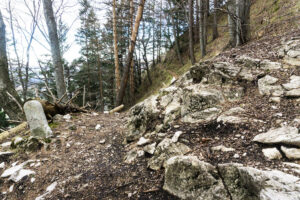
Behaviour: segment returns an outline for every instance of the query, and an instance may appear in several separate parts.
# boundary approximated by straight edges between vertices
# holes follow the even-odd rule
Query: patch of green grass
[[[54,129],[58,127],[59,125],[59,123],[55,122],[53,122],[49,124],[49,127],[52,129]]]

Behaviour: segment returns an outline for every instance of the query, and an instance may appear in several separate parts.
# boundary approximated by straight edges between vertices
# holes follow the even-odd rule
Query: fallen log
[[[0,133],[0,142],[4,140],[5,139],[10,136],[15,135],[27,129],[27,124],[28,126],[27,122],[24,122],[19,125],[7,131]]]
[[[116,112],[121,111],[124,107],[123,103],[122,105],[119,106],[115,108],[110,111],[109,110],[109,114],[112,114]]]

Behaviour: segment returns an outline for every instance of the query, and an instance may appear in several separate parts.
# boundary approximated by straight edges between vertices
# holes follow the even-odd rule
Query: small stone
[[[269,102],[274,103],[280,103],[281,102],[281,98],[279,97],[271,97],[269,100]]]
[[[4,142],[6,143],[2,143],[1,146],[3,149],[8,148],[10,147],[12,142]]]
[[[234,154],[234,156],[233,157],[237,159],[238,158],[240,158],[239,154]]]
[[[285,95],[285,96],[290,97],[300,97],[300,88],[296,89],[294,89],[286,92]]]
[[[21,137],[18,136],[14,138],[13,138],[12,142],[13,140],[13,145],[16,146],[22,142],[23,141],[25,140]]]
[[[279,152],[277,148],[266,148],[262,150],[263,153],[265,157],[266,157],[270,160],[279,159],[283,158],[282,157],[281,153]]]
[[[176,129],[181,127],[178,125],[174,125],[174,129],[175,127]]]
[[[151,140],[149,139],[147,139],[143,137],[141,137],[137,143],[138,146],[142,146],[149,143]]]
[[[218,146],[212,147],[211,150],[213,151],[217,151],[228,152],[235,151],[235,149],[233,148],[228,148],[222,145],[220,145]]]
[[[99,140],[101,141],[98,143],[103,144],[107,141],[105,139],[101,139],[103,140]]]
[[[3,161],[0,165],[0,169],[4,169],[5,167],[5,163]]]
[[[95,130],[100,130],[101,126],[100,124],[97,124],[95,128]]]
[[[11,185],[9,188],[9,191],[10,193],[13,192],[14,186],[15,185]]]
[[[69,114],[66,115],[65,116],[64,114],[63,119],[68,120],[69,120],[71,119],[71,115]]]
[[[286,155],[287,158],[292,159],[300,159],[300,149],[298,148],[289,148],[282,146],[281,147],[282,152]]]
[[[243,155],[243,157],[247,156],[247,153],[245,153],[247,152],[243,153],[242,157]]]
[[[241,134],[236,134],[235,136],[236,138],[240,138],[241,136]]]
[[[176,143],[177,142],[179,138],[183,133],[182,131],[179,131],[175,132],[175,133],[172,138],[172,142]]]
[[[66,148],[70,148],[71,146],[70,142],[69,144],[68,142],[66,145]]]
[[[100,114],[93,112],[92,115],[94,116],[98,116]]]
[[[36,180],[33,176],[30,180],[31,183],[35,182],[35,180]]]
[[[152,155],[154,154],[156,146],[157,143],[155,141],[155,143],[148,145],[144,147],[144,151]]]

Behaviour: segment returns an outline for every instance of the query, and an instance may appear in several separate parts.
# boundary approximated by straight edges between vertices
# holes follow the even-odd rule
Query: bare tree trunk
[[[5,112],[9,117],[10,119],[15,120],[20,120],[24,119],[24,116],[21,110],[20,111],[17,105],[17,102],[13,102],[15,101],[9,97],[8,93],[13,96],[15,100],[19,103],[21,103],[21,101],[15,89],[14,90],[13,82],[9,79],[8,64],[6,46],[6,37],[5,26],[2,15],[1,10],[0,13],[0,104],[1,108],[3,108]]]
[[[141,19],[142,19],[145,1],[146,0],[140,0],[139,7],[137,12],[137,16],[136,16],[134,28],[131,36],[131,40],[125,68],[123,77],[122,78],[121,87],[119,91],[117,96],[116,101],[117,106],[121,105],[122,104],[126,89],[128,79],[129,71],[133,56],[133,53],[135,48],[136,40],[140,23]]]
[[[219,37],[218,29],[218,25],[216,24],[218,24],[218,20],[217,16],[218,12],[217,13],[218,9],[218,0],[214,0],[214,6],[213,21],[213,40],[214,40]]]
[[[174,18],[173,13],[170,13],[172,26],[173,35],[175,44],[176,51],[179,62],[183,65],[184,65],[180,51],[180,48],[177,35],[176,32],[177,34],[177,26],[176,26]],[[172,1],[168,0],[169,5],[169,9],[171,9],[172,5],[171,7],[171,2]]]
[[[115,65],[115,69],[116,93],[116,95],[119,91],[121,83],[121,79],[120,70],[118,54],[118,44],[117,27],[116,10],[116,0],[113,0],[113,27],[114,45],[114,53]]]
[[[134,83],[134,61],[133,58],[131,63],[130,70],[130,95],[131,99],[134,99],[135,84]],[[133,30],[133,23],[134,9],[133,0],[130,0],[130,34],[132,34]]]
[[[205,25],[204,20],[204,2],[202,0],[198,0],[199,4],[200,11],[199,15],[200,13],[200,22],[199,35],[201,56],[203,58],[206,54],[206,45],[204,35],[204,29]]]
[[[206,22],[208,22],[209,6],[209,0],[204,0],[204,5],[203,9],[204,11],[203,28],[203,35],[204,39],[205,47],[207,46],[207,27],[208,23]]]
[[[250,8],[251,4],[250,0],[246,0],[240,1],[242,0],[236,0],[236,17],[237,15],[236,24],[236,46],[238,46],[247,42],[249,38],[250,26]]]
[[[232,47],[236,46],[236,26],[235,13],[236,8],[235,4],[235,0],[228,0],[228,20],[229,34],[230,40],[229,38],[229,43]]]
[[[194,42],[198,41],[199,37],[199,29],[200,25],[199,12],[200,12],[199,9],[199,4],[198,0],[196,0],[196,13],[195,11],[196,17],[196,25],[194,29]]]
[[[64,73],[62,61],[61,53],[58,36],[57,29],[56,21],[55,20],[52,5],[52,1],[50,0],[43,0],[44,12],[45,17],[48,29],[49,36],[53,63],[55,71],[55,79],[58,97],[59,98],[60,98],[65,94],[66,90],[66,88],[64,80]],[[67,98],[64,98],[63,101],[66,101]]]
[[[189,47],[190,59],[193,66],[195,63],[194,51],[193,38],[193,31],[194,19],[193,14],[194,14],[193,10],[193,6],[194,2],[193,0],[189,0]]]

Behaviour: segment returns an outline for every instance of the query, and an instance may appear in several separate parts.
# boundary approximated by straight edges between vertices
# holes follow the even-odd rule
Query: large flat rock
[[[272,129],[265,133],[260,134],[254,137],[253,141],[262,143],[267,144],[283,144],[299,146],[300,148],[300,135],[298,129],[295,127],[286,126],[284,127],[279,128],[275,129]]]

